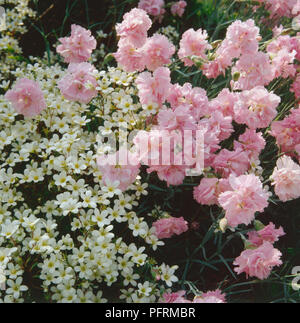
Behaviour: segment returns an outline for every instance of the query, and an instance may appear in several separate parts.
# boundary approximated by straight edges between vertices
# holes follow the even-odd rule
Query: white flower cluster
[[[147,194],[147,185],[138,177],[126,192],[121,193],[117,182],[104,185],[95,160],[98,153],[110,151],[111,147],[101,143],[98,137],[113,133],[120,137],[118,131],[120,123],[126,122],[130,131],[144,126],[147,116],[139,103],[134,103],[135,88],[133,84],[134,77],[114,67],[97,74],[99,88],[103,96],[95,99],[88,105],[67,101],[60,93],[56,85],[65,72],[57,63],[47,67],[46,61],[35,59],[35,64],[22,66],[11,72],[16,79],[25,77],[36,80],[42,88],[48,108],[35,118],[24,118],[17,114],[1,95],[0,100],[0,269],[1,283],[6,279],[6,289],[2,291],[2,302],[18,302],[29,301],[38,294],[45,300],[60,302],[103,302],[119,298],[128,302],[155,302],[160,296],[162,287],[170,286],[179,279],[174,275],[177,266],[170,267],[164,264],[158,266],[155,260],[148,256],[148,251],[155,250],[164,243],[159,241],[145,219],[135,212],[141,197]],[[113,294],[104,295],[108,289],[104,286],[112,286]]]
[[[4,26],[2,31],[0,35],[0,81],[6,80],[10,74],[10,73],[16,66],[20,64],[19,60],[22,51],[16,39],[17,35],[23,34],[28,30],[24,22],[27,18],[34,18],[37,14],[28,6],[31,0],[0,0],[0,4],[5,10],[5,21],[3,22]]]

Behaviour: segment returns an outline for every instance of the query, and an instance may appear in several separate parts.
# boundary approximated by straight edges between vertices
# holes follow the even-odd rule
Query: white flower
[[[120,195],[122,193],[120,189],[118,188],[120,183],[121,182],[117,181],[111,182],[107,181],[106,184],[102,189],[105,194],[108,198],[112,198],[115,195]]]
[[[81,197],[83,201],[82,203],[82,207],[86,208],[87,207],[92,208],[96,208],[97,206],[97,197],[92,195],[92,191],[88,190],[89,191],[83,192],[81,193]]]
[[[10,279],[7,280],[7,284],[9,287],[6,291],[7,294],[12,294],[15,299],[18,299],[20,295],[20,293],[28,290],[28,287],[24,285],[22,285],[22,277],[19,277],[14,281]]]
[[[168,265],[163,264],[160,266],[160,270],[161,274],[160,276],[162,281],[164,281],[168,287],[170,287],[174,284],[173,283],[178,281],[178,279],[174,274],[178,268],[177,264],[176,266],[169,267]]]
[[[71,179],[71,177],[67,175],[65,171],[64,171],[57,175],[54,175],[53,178],[55,181],[55,185],[63,187],[65,187],[67,184]]]

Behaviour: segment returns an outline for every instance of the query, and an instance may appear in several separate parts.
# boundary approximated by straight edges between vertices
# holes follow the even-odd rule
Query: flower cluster
[[[120,123],[127,122],[131,130],[137,127],[137,120],[145,121],[147,117],[140,103],[133,103],[132,97],[136,92],[134,85],[134,76],[115,68],[100,72],[88,62],[70,63],[67,73],[57,62],[47,67],[47,61],[36,59],[34,64],[24,64],[18,69],[12,72],[17,81],[0,101],[1,120],[0,143],[1,148],[0,191],[1,195],[0,212],[0,254],[1,282],[9,286],[2,293],[1,299],[5,302],[22,302],[28,300],[28,286],[24,279],[24,274],[39,277],[45,299],[57,302],[106,302],[105,291],[100,290],[103,284],[110,286],[119,285],[131,287],[119,290],[116,295],[128,302],[155,302],[161,295],[160,290],[161,286],[171,287],[178,279],[174,274],[177,267],[157,264],[151,260],[146,251],[164,245],[159,240],[152,225],[136,214],[135,210],[141,197],[147,194],[147,184],[140,181],[138,165],[130,167],[119,165],[104,167],[100,161],[112,147],[102,141],[106,134],[118,134]],[[127,228],[132,237],[139,237],[143,243],[136,244],[125,240],[117,230]],[[143,277],[140,270],[148,266],[160,276],[159,280]],[[88,104],[91,100],[96,108],[92,110]]]
[[[266,87],[274,80],[280,78],[287,79],[296,77],[297,63],[296,58],[299,52],[299,38],[285,35],[283,29],[274,30],[274,38],[269,41],[266,46],[260,46],[260,31],[252,19],[243,22],[238,19],[228,27],[225,39],[213,47],[208,41],[207,31],[190,29],[183,34],[179,44],[178,56],[185,66],[191,67],[196,66],[209,78],[214,78],[230,69],[232,77],[229,88],[224,88],[214,99],[209,99],[205,90],[187,83],[183,85],[172,83],[171,76],[172,64],[176,64],[173,58],[173,44],[165,45],[169,47],[169,51],[162,45],[158,52],[166,58],[158,60],[153,51],[149,51],[147,59],[142,59],[143,51],[148,48],[147,42],[152,43],[152,37],[145,39],[144,31],[144,46],[134,50],[146,65],[125,64],[119,52],[115,58],[125,70],[130,66],[130,71],[140,72],[135,80],[139,99],[145,110],[150,108],[152,131],[141,131],[133,140],[140,162],[148,167],[147,173],[156,172],[160,180],[166,181],[168,185],[180,185],[192,171],[204,171],[204,176],[198,186],[194,188],[194,198],[198,203],[208,205],[218,204],[226,212],[223,221],[222,232],[228,227],[234,230],[241,225],[249,225],[254,221],[257,214],[264,211],[272,194],[269,187],[263,185],[262,170],[259,157],[266,146],[266,133],[275,136],[279,148],[293,157],[299,157],[298,118],[299,108],[294,109],[288,117],[281,121],[275,121],[282,98]],[[275,194],[283,201],[300,197],[298,186],[298,165],[285,155],[279,160],[273,174],[269,179],[275,187]],[[262,262],[261,273],[256,272],[255,276],[264,279],[269,275],[272,267],[280,264],[279,253],[271,250],[268,241],[257,246],[257,252],[262,252],[267,262]],[[171,219],[161,219],[154,224],[160,237],[172,237]],[[234,140],[230,150],[223,144],[224,140],[230,139],[234,133],[234,123],[246,126],[244,133]],[[238,273],[245,272],[252,276],[252,272],[243,267],[242,262],[243,256],[250,257],[251,251],[247,250],[235,262],[242,263]],[[200,145],[202,154],[196,154],[199,143],[199,131],[204,138],[204,142]],[[296,80],[291,90],[297,93]],[[271,131],[261,131],[271,126]],[[128,24],[125,18],[122,24]],[[149,60],[157,64],[148,64]],[[151,49],[156,48],[153,42]],[[201,170],[201,159],[204,165]],[[153,37],[160,38],[156,33]],[[150,71],[144,72],[145,67]],[[282,236],[280,231],[277,236]]]

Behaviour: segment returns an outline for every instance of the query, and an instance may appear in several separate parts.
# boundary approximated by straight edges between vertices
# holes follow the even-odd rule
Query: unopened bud
[[[239,80],[240,76],[240,73],[239,72],[235,72],[233,75],[233,79],[235,82]]]
[[[220,230],[223,232],[221,233],[225,233],[226,230],[228,226],[228,222],[226,218],[224,218],[220,220],[219,224]]]
[[[259,220],[255,220],[254,222],[254,226],[256,231],[260,231],[260,230],[264,229],[265,225],[261,222]]]
[[[222,42],[222,40],[217,40],[213,42],[212,41],[211,45],[213,49],[217,48]]]
[[[103,65],[106,65],[114,59],[114,55],[112,53],[108,53],[110,54],[106,55],[103,61]]]
[[[194,64],[197,66],[195,67],[201,68],[203,65],[203,60],[199,57],[194,55],[189,58],[194,62]]]
[[[289,35],[293,30],[293,28],[286,28],[288,29],[284,29],[281,34],[282,35]]]

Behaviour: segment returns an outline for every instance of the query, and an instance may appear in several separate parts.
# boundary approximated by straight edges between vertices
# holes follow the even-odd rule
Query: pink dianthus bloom
[[[275,187],[275,194],[279,197],[281,201],[285,202],[300,197],[300,166],[293,161],[291,157],[287,156],[282,156],[277,162],[277,164],[271,177],[272,183]]]
[[[205,293],[204,293],[200,296],[196,296],[193,301],[193,303],[226,303],[225,296],[225,294],[222,294],[222,291],[218,289],[214,291],[209,291]]]
[[[179,15],[177,16],[182,17],[185,11],[185,9],[187,5],[186,1],[178,1],[174,3],[171,8],[171,12],[173,16]]]
[[[268,55],[262,52],[259,52],[251,54],[243,54],[232,69],[232,74],[234,79],[238,79],[236,81],[232,81],[231,85],[234,90],[250,90],[257,86],[263,86],[267,85],[274,79],[275,75],[273,66],[272,66]]]
[[[295,57],[297,53],[295,49],[295,42],[293,42],[291,37],[287,35],[283,36],[279,36],[267,46],[267,51],[272,61],[272,65],[274,68],[275,78],[280,77],[286,78],[295,76],[296,70],[294,64]]]
[[[170,71],[167,67],[160,67],[154,71],[153,76],[148,72],[144,72],[139,75],[136,80],[137,87],[139,91],[138,93],[141,103],[146,105],[155,103],[161,106],[165,102],[171,88],[171,84]]]
[[[131,184],[135,181],[139,173],[140,169],[140,164],[136,155],[125,149],[121,148],[117,153],[106,156],[101,156],[97,157],[97,163],[98,167],[102,174],[102,179],[105,185],[108,183],[112,183],[116,181],[120,181],[119,188],[122,191],[126,191]]]
[[[262,245],[255,249],[248,249],[242,252],[240,256],[236,258],[233,264],[238,267],[234,269],[238,274],[245,272],[247,277],[256,277],[262,280],[268,278],[274,266],[279,266],[283,263],[280,259],[282,254],[278,249],[274,248],[272,244],[268,241],[264,241]]]
[[[216,50],[215,54],[216,58],[214,60],[207,63],[203,65],[204,74],[209,78],[215,78],[219,75],[223,73],[224,74],[226,69],[230,67],[234,58],[238,58],[242,55],[253,55],[257,52],[258,48],[258,40],[260,39],[259,32],[259,28],[255,26],[254,20],[250,19],[245,22],[238,20],[233,23],[228,27],[225,39],[223,40],[221,44]]]
[[[245,124],[251,129],[264,128],[268,127],[277,114],[277,110],[276,109],[281,101],[280,97],[276,95],[272,92],[268,92],[268,90],[261,86],[257,86],[249,91],[244,91],[240,93],[239,99],[235,104],[234,108],[235,116],[234,118],[238,123]]]
[[[259,178],[253,174],[248,175],[243,175],[238,177],[231,175],[229,178],[229,182],[231,186],[232,190],[225,192],[220,195],[218,200],[220,204],[226,212],[225,216],[228,221],[228,225],[234,228],[240,224],[244,224],[249,225],[254,218],[256,212],[262,212],[268,205],[268,201],[269,195],[263,188],[262,184]]]
[[[186,292],[184,291],[179,291],[177,292],[171,293],[167,293],[163,294],[161,303],[190,303],[190,301],[186,300],[184,297]]]
[[[226,149],[222,149],[215,157],[212,165],[219,174],[226,178],[231,174],[234,174],[238,176],[243,174],[250,168],[250,163],[248,153],[244,151],[240,148],[233,151],[230,151]]]
[[[189,107],[190,113],[197,122],[202,116],[209,114],[209,103],[206,91],[203,89],[198,87],[194,87],[189,83],[185,83],[182,87],[178,84],[171,85],[171,86],[167,100],[171,105],[172,108],[175,109],[183,105]]]
[[[189,29],[184,33],[180,42],[180,48],[178,52],[179,58],[184,62],[185,66],[191,66],[195,63],[188,57],[195,56],[199,57],[205,60],[207,59],[206,54],[206,50],[212,49],[207,40],[208,35],[205,30],[199,29],[196,31],[193,29]]]
[[[288,153],[292,155],[295,148],[300,142],[300,108],[290,110],[292,113],[283,120],[279,121],[274,121],[271,126],[271,135],[276,138],[276,142],[281,151]]]
[[[174,217],[169,217],[171,218],[167,218],[161,219],[153,223],[153,227],[155,228],[155,233],[158,239],[161,239],[170,238],[174,235],[179,235],[187,231],[188,231],[188,224],[184,219],[183,217],[178,218]]]
[[[175,52],[175,46],[171,43],[167,37],[163,35],[156,34],[150,38],[148,38],[145,44],[142,49],[143,54],[144,62],[146,66],[149,70],[154,71],[158,68],[166,64],[171,64],[171,58]]]
[[[290,91],[294,93],[296,98],[299,99],[300,99],[300,74],[297,74],[297,75],[291,87]]]
[[[216,195],[217,187],[219,180],[216,178],[203,178],[200,183],[200,185],[194,188],[193,195],[195,200],[200,204],[207,205],[211,205],[218,204],[218,196]]]
[[[166,181],[168,186],[172,185],[177,186],[182,184],[186,176],[186,172],[187,168],[185,165],[160,165],[156,166],[152,166],[147,169],[147,173],[156,172],[158,176],[161,181]]]
[[[217,205],[218,203],[218,198],[221,193],[231,189],[228,180],[224,179],[210,178],[203,178],[200,183],[200,185],[194,188],[193,194],[194,198],[199,204],[208,205]]]
[[[231,189],[228,179],[205,178],[204,178],[200,181],[200,185],[194,188],[193,194],[194,198],[199,204],[208,205],[218,205],[218,198],[220,194]]]
[[[222,141],[229,138],[234,131],[232,123],[232,117],[230,116],[224,116],[222,112],[220,111],[215,111],[213,112],[212,112],[209,118],[205,118],[201,120],[199,124],[203,123],[208,125],[208,132],[212,132],[217,134],[219,141]]]
[[[43,93],[38,83],[34,81],[30,80],[26,78],[22,78],[17,81],[12,90],[6,91],[5,98],[11,102],[13,107],[18,113],[23,115],[26,117],[32,117],[41,113],[42,110],[46,108],[46,104]]]
[[[238,20],[234,22],[228,27],[226,35],[225,42],[221,45],[230,49],[230,55],[232,59],[237,58],[241,55],[250,54],[250,55],[258,51],[258,40],[260,39],[259,32],[259,28],[255,24],[254,20],[250,19],[244,22]]]
[[[231,51],[230,47],[227,47],[227,43],[226,39],[225,39],[219,48],[217,48],[215,56],[217,57],[214,60],[204,64],[203,67],[203,71],[204,75],[208,78],[215,78],[221,74],[225,75],[225,72],[227,68],[231,67],[232,64],[233,54]]]
[[[137,72],[135,71],[142,72],[145,68],[144,55],[141,49],[142,48],[138,49],[133,46],[131,42],[130,42],[125,39],[119,41],[118,47],[118,51],[114,54],[114,56],[117,61],[122,69],[127,72]]]
[[[261,152],[265,147],[266,146],[266,142],[261,132],[256,133],[256,130],[247,129],[244,134],[243,134],[239,137],[238,141],[234,141],[234,148],[236,149],[241,148],[242,150],[247,152],[250,159],[253,160],[257,160]]]
[[[142,47],[145,43],[147,39],[147,32],[153,24],[151,20],[145,11],[137,8],[134,8],[129,12],[124,15],[122,23],[118,23],[116,26],[116,30],[117,34],[122,40],[125,39],[130,42],[134,46],[138,48]]]
[[[285,16],[290,18],[291,17],[292,17],[294,13],[296,15],[298,11],[298,0],[257,0],[260,2],[265,4],[266,9],[270,11],[271,15],[270,14],[270,18],[275,19],[279,19]]]
[[[193,116],[190,115],[190,111],[188,106],[181,106],[173,110],[168,108],[162,109],[159,112],[157,118],[159,126],[164,129],[170,130],[181,129],[182,131],[187,130],[195,130],[196,128],[196,123],[193,117]]]
[[[165,10],[164,8],[165,4],[164,0],[140,0],[138,6],[138,8],[143,10],[147,12],[149,15],[157,17],[161,20],[164,14],[165,14]]]
[[[285,234],[282,227],[279,227],[279,229],[276,229],[274,224],[271,222],[266,226],[262,229],[258,231],[252,231],[248,232],[248,239],[251,244],[257,247],[258,247],[263,244],[264,241],[267,241],[273,244],[274,243],[280,239],[278,238],[284,235],[286,235]]]
[[[73,24],[71,27],[71,37],[60,38],[59,40],[62,44],[57,47],[57,52],[62,56],[63,56],[66,63],[79,63],[87,61],[91,56],[92,51],[96,48],[97,43],[95,38],[91,35],[91,31],[84,28],[78,25]]]
[[[61,92],[66,99],[73,101],[77,101],[82,103],[87,104],[95,97],[96,97],[98,92],[96,91],[97,83],[95,76],[93,75],[93,71],[95,70],[94,66],[88,63],[83,63],[75,64],[75,63],[69,65],[66,75],[59,81],[58,86]]]
[[[220,111],[222,112],[224,116],[229,116],[234,117],[234,106],[238,99],[238,95],[236,93],[232,92],[227,88],[225,88],[220,92],[216,98],[210,101],[210,110],[211,112],[216,111]]]

